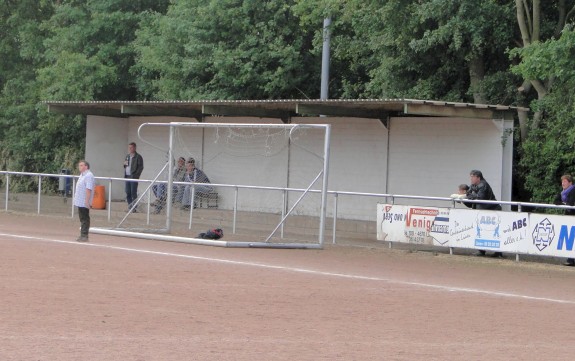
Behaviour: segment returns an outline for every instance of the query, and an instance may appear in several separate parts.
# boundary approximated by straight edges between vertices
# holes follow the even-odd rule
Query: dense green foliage
[[[518,138],[516,178],[535,201],[546,201],[557,190],[558,178],[564,172],[574,172],[574,105],[570,91],[575,83],[573,29],[575,0],[550,1],[538,6],[532,1],[511,2],[504,0],[207,0],[203,1],[185,0],[4,0],[0,5],[0,137],[1,169],[54,172],[63,167],[70,168],[84,154],[85,118],[49,114],[41,100],[162,100],[319,98],[324,17],[332,17],[331,66],[329,93],[331,98],[409,98],[531,106],[536,119],[529,133],[524,130],[525,119],[520,119],[523,139]],[[525,200],[525,194],[515,194]]]
[[[526,187],[532,191],[534,200],[540,202],[549,202],[558,190],[560,176],[567,173],[575,175],[575,98],[572,93],[575,87],[575,32],[572,27],[567,27],[559,39],[552,39],[545,42],[535,44],[516,53],[520,54],[522,62],[517,66],[513,70],[527,79],[546,79],[551,80],[550,91],[548,95],[541,100],[533,102],[533,108],[542,111],[543,119],[541,126],[531,131],[528,139],[524,141],[523,154],[520,164],[526,180]]]
[[[300,27],[297,19],[291,10],[291,1],[224,0],[213,0],[204,2],[180,1],[173,4],[166,15],[154,14],[150,17],[150,22],[138,32],[138,40],[134,43],[138,53],[138,63],[133,69],[133,73],[138,77],[140,93],[149,99],[254,99],[318,97],[315,84],[319,83],[318,73],[320,69],[317,56],[310,53],[312,33]]]

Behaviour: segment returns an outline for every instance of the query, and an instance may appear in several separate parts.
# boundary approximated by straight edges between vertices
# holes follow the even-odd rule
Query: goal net
[[[140,141],[153,145],[164,158],[153,180],[140,184],[138,200],[132,209],[111,229],[94,228],[92,232],[144,238],[235,247],[321,248],[323,244],[327,198],[327,186],[330,125],[312,124],[173,123],[144,123],[139,130]]]

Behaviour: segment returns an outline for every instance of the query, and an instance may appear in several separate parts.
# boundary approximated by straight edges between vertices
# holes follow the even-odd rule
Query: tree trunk
[[[481,82],[484,78],[485,74],[485,69],[483,60],[480,56],[476,56],[470,60],[469,65],[470,87],[473,94],[474,103],[479,104],[487,104],[486,98],[480,86]]]

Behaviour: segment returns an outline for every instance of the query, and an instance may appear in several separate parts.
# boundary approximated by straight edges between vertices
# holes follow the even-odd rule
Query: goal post
[[[322,248],[326,224],[330,142],[330,124],[272,124],[172,122],[168,123],[142,123],[137,131],[140,140],[157,150],[158,155],[163,154],[166,160],[158,169],[150,184],[140,192],[134,211],[126,213],[114,228],[90,228],[92,233],[229,247],[294,248]],[[224,237],[215,240],[208,231],[221,228]]]

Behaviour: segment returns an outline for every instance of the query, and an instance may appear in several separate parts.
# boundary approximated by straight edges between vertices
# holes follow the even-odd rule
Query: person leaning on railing
[[[575,206],[575,185],[573,185],[573,178],[570,174],[566,174],[561,177],[561,181],[562,191],[558,193],[554,201],[554,205],[562,205]],[[567,266],[575,266],[575,258],[568,258],[564,265]],[[566,209],[564,212],[565,215],[575,215],[575,209]]]
[[[470,200],[486,200],[495,201],[497,200],[492,189],[488,183],[483,177],[482,172],[478,170],[472,170],[470,173],[470,182],[471,184],[466,196]],[[487,204],[463,202],[468,207],[473,209],[496,210],[503,210],[499,204]],[[485,250],[478,250],[477,256],[485,256],[486,252]],[[494,252],[493,257],[503,257],[502,252]]]
[[[458,189],[457,193],[452,194],[451,193],[450,198],[457,199],[466,199],[467,197],[467,192],[468,192],[470,187],[466,184],[461,184],[458,187]]]

